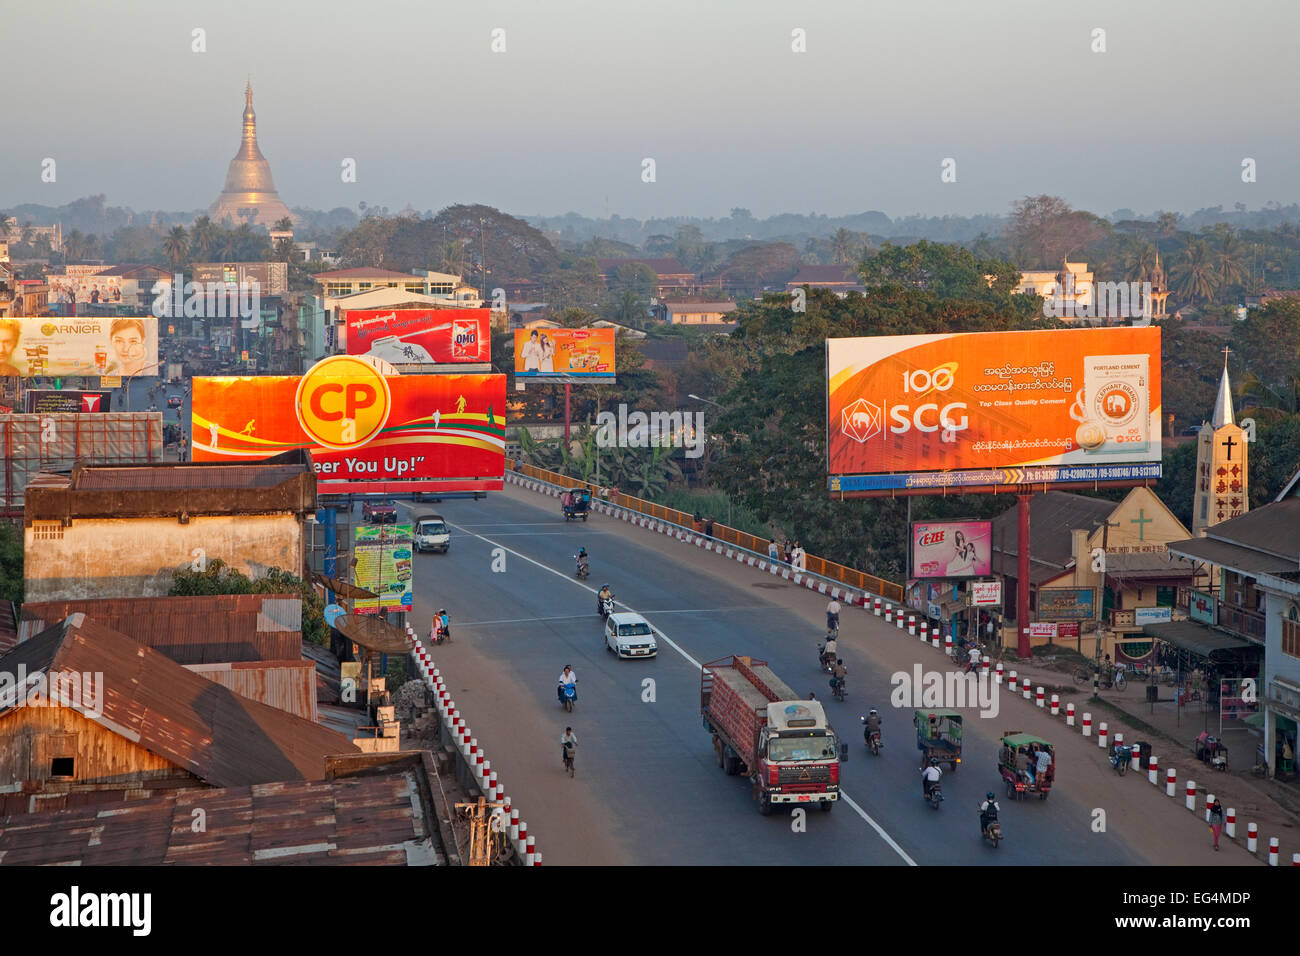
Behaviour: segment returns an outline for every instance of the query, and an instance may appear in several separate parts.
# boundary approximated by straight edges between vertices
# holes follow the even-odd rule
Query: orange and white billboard
[[[533,381],[541,383],[585,382],[610,383],[615,382],[615,330],[606,328],[566,329],[562,328],[516,329],[514,341],[515,381]]]
[[[1156,327],[1107,328],[867,337],[827,340],[828,402],[828,465],[832,491],[1110,480],[1161,476],[1160,330]]]
[[[193,381],[192,412],[193,461],[251,461],[302,448],[311,449],[321,494],[360,492],[469,491],[501,490],[504,475],[505,375],[497,374],[382,375],[374,364],[354,356],[329,356],[302,376],[260,376],[196,377]]]

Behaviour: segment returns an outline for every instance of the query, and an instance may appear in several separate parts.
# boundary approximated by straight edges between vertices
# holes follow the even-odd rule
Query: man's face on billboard
[[[19,335],[16,329],[0,325],[0,364],[5,364],[10,363],[11,357],[17,346]]]

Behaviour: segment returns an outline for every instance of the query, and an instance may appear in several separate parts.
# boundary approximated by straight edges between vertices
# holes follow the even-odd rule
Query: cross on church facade
[[[1225,440],[1220,444],[1227,449],[1227,453],[1226,460],[1231,461],[1232,459],[1232,450],[1235,445],[1240,444],[1233,440],[1233,439],[1230,435],[1225,438]]]
[[[1139,517],[1135,519],[1130,519],[1131,523],[1139,523],[1139,540],[1144,542],[1145,523],[1152,523],[1155,519],[1146,519],[1144,513],[1144,508],[1140,508],[1139,513]]]

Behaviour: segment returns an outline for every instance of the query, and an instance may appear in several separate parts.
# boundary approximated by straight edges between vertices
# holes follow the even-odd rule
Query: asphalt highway
[[[943,776],[945,802],[937,812],[922,801],[911,709],[889,707],[889,676],[897,665],[878,660],[872,642],[909,643],[868,613],[845,608],[840,645],[849,673],[847,702],[834,701],[815,659],[825,597],[601,516],[566,525],[555,501],[510,488],[484,500],[400,505],[400,518],[437,511],[453,528],[450,553],[416,555],[414,627],[425,635],[432,610],[445,606],[451,614],[454,643],[436,648],[434,657],[455,691],[455,700],[537,839],[546,863],[922,865],[1137,864],[1180,861],[1149,858],[1116,826],[1095,833],[1096,794],[1082,801],[1069,784],[1081,772],[1061,753],[1056,787],[1048,800],[1008,801],[996,771],[997,738],[1011,714],[987,721],[968,711],[962,767]],[[810,808],[801,824],[785,811],[761,817],[746,782],[719,769],[699,711],[700,664],[733,654],[761,657],[794,689],[822,700],[851,757],[841,768],[842,801],[829,813]],[[657,660],[619,660],[605,650],[594,592],[608,581],[621,609],[642,613],[661,634]],[[989,789],[998,795],[1006,841],[996,850],[978,837],[978,804]],[[884,750],[874,758],[864,748],[858,716],[874,706],[882,712]],[[566,714],[555,698],[556,678],[566,663],[577,671],[579,696],[573,715]],[[561,772],[558,738],[568,723],[579,737],[576,779]],[[591,554],[592,577],[584,583],[573,578],[571,557],[581,545]]]

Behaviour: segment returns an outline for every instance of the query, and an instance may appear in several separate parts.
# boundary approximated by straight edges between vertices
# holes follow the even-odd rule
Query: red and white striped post
[[[1175,768],[1171,767],[1166,770],[1166,795],[1171,798],[1175,796],[1176,792],[1177,773]]]
[[[527,839],[525,847],[525,862],[527,866],[532,866],[536,865],[535,854],[535,838],[530,835]]]
[[[1269,858],[1268,862],[1270,866],[1277,867],[1279,860],[1279,839],[1275,837],[1269,839]]]
[[[534,856],[534,866],[538,867],[542,866],[542,853],[538,852]]]
[[[1098,729],[1098,744],[1099,748],[1105,750],[1107,746],[1108,726],[1106,722],[1100,722]]]
[[[1052,694],[1050,701],[1050,712],[1052,716],[1058,716],[1060,712],[1059,694]]]
[[[986,657],[981,661],[982,676],[987,679],[991,672],[991,661]]]
[[[1009,672],[1008,679],[1008,688],[1010,692],[1015,693],[1018,683],[1017,672],[1013,670]]]
[[[1130,769],[1134,770],[1135,772],[1141,770],[1141,754],[1138,748],[1134,746],[1131,751],[1131,758]]]
[[[920,626],[919,635],[919,642],[923,644],[929,644],[931,639],[929,625],[923,621]]]
[[[884,616],[886,623],[891,623],[892,621],[893,608],[890,606],[886,606],[884,612]]]
[[[874,615],[878,617],[882,615],[882,603],[881,598],[877,597],[873,599],[874,607]]]
[[[1091,736],[1092,715],[1086,711],[1082,716],[1082,736],[1087,737]]]
[[[1257,824],[1252,822],[1247,824],[1247,850],[1254,855],[1257,851],[1257,843],[1258,831]]]
[[[1022,681],[1022,686],[1023,698],[1027,700],[1031,699],[1030,680],[1027,676]]]
[[[901,609],[895,614],[895,624],[898,629],[903,629],[905,624],[904,615]]]
[[[1196,795],[1197,791],[1195,782],[1189,779],[1186,785],[1185,794],[1185,804],[1187,809],[1192,812],[1195,812]]]
[[[1071,727],[1075,726],[1075,706],[1072,702],[1068,702],[1066,709],[1066,725]]]
[[[517,809],[512,807],[510,811],[509,835],[511,840],[517,843],[519,835],[519,813]]]
[[[1205,822],[1209,823],[1211,808],[1215,800],[1215,795],[1212,793],[1208,793],[1205,802]]]
[[[932,632],[932,639],[931,644],[935,649],[939,649],[941,646],[941,626],[935,625]]]
[[[909,635],[916,636],[916,619],[914,614],[909,614],[907,618],[907,624]]]
[[[1117,749],[1123,745],[1123,732],[1118,732],[1113,735],[1112,744],[1112,749]]]
[[[528,841],[527,822],[521,822],[519,825],[517,847],[518,853],[523,857]]]
[[[947,656],[951,657],[953,653],[953,645],[951,635],[944,636],[944,651]]]
[[[1292,867],[1300,867],[1300,853],[1293,853],[1292,858]]]
[[[1225,820],[1225,831],[1228,838],[1235,838],[1236,832],[1236,819],[1235,808],[1229,808],[1226,809]]]
[[[1001,661],[999,661],[996,666],[995,678],[996,684],[1001,685],[1003,681],[1003,673],[1004,669]]]

